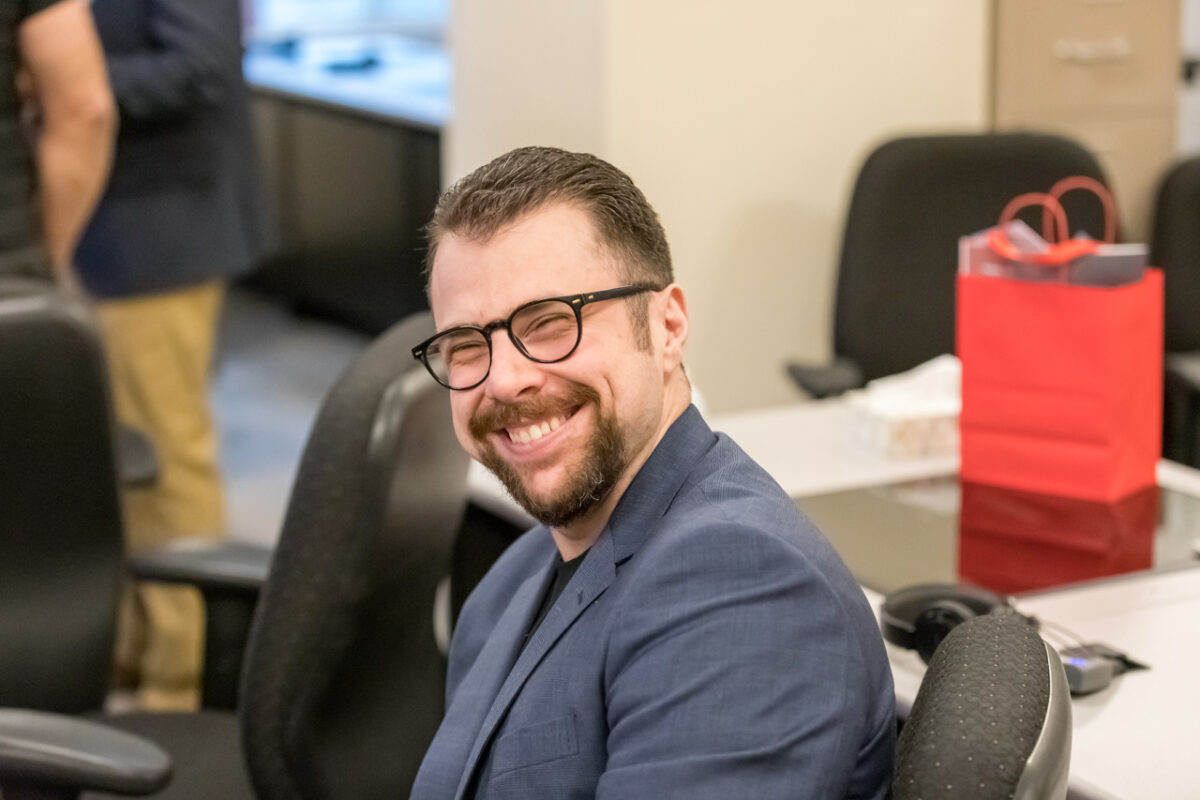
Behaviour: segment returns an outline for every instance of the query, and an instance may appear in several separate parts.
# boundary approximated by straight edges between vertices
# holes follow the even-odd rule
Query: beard
[[[599,395],[591,387],[572,383],[565,397],[536,397],[524,402],[492,406],[472,417],[469,424],[470,433],[480,445],[480,462],[498,477],[514,500],[534,519],[550,527],[562,527],[580,518],[604,501],[622,474],[627,464],[624,436],[614,416],[601,411]],[[583,458],[577,469],[558,490],[548,497],[533,497],[516,470],[499,456],[487,437],[490,432],[525,420],[542,418],[580,408],[590,402],[597,413],[596,427],[585,444]]]

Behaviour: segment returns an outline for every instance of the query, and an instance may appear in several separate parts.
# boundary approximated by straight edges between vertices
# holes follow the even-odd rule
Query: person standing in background
[[[74,256],[78,278],[93,298],[108,353],[118,419],[150,436],[161,468],[156,484],[125,491],[126,536],[131,552],[162,545],[178,537],[223,537],[226,528],[217,434],[207,398],[218,319],[226,280],[249,270],[269,253],[273,238],[265,216],[242,67],[241,10],[237,0],[94,0],[92,10],[103,47],[121,122],[111,180]],[[138,703],[145,709],[192,709],[197,703],[203,645],[203,606],[195,590],[142,584],[122,613],[117,656],[118,675],[139,679]]]
[[[116,116],[98,38],[85,0],[4,0],[0,6],[0,276],[49,278],[51,265],[59,276],[67,276],[71,252],[108,176],[116,127]]]

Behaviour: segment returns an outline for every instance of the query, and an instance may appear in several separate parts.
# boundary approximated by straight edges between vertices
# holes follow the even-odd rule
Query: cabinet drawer
[[[1179,0],[996,0],[994,40],[994,112],[997,125],[1021,123],[1040,116],[1149,115],[1170,113],[1175,101],[1179,70]]]

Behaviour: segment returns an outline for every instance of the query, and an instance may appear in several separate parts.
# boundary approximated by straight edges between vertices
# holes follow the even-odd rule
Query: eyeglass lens
[[[518,309],[511,318],[509,328],[520,349],[531,359],[541,362],[554,362],[567,357],[575,347],[581,334],[575,310],[569,303],[561,300],[547,300]],[[469,387],[482,381],[489,371],[491,363],[491,348],[484,332],[478,329],[449,330],[429,344],[426,354],[430,368],[441,381],[452,388]]]

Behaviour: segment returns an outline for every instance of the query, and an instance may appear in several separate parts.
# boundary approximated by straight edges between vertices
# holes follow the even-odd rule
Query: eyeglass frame
[[[600,291],[537,299],[521,304],[510,313],[507,318],[494,320],[484,325],[460,325],[440,331],[412,348],[411,352],[415,360],[420,361],[438,384],[452,391],[467,391],[477,387],[486,381],[489,376],[493,362],[492,334],[499,329],[505,330],[511,343],[524,357],[536,363],[551,364],[564,361],[573,355],[582,340],[582,308],[587,305],[607,300],[624,298],[650,291],[661,291],[660,287],[647,283],[636,283]],[[524,310],[533,306],[554,301],[566,303],[574,312],[576,323],[576,340],[566,354],[560,357],[545,360],[533,357],[514,333],[511,326],[515,317]],[[465,387],[453,387],[438,377],[428,359],[427,351],[430,344],[449,333],[466,330],[477,331],[482,334],[488,348],[488,368],[477,382]]]

